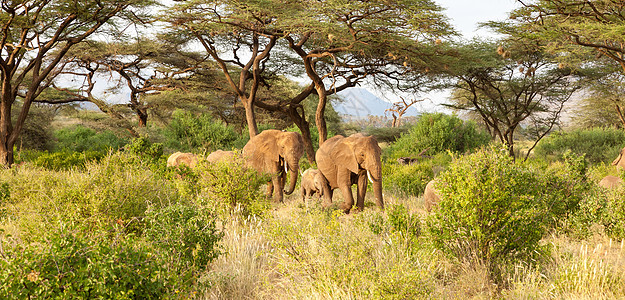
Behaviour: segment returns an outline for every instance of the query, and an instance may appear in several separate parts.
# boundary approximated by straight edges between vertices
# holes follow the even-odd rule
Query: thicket
[[[584,155],[590,164],[596,164],[601,162],[608,163],[612,162],[618,155],[619,151],[625,146],[625,131],[620,129],[604,128],[594,128],[590,129],[580,129],[569,131],[557,131],[544,138],[536,147],[533,154],[538,158],[551,162],[562,159],[564,153],[568,150],[578,155]]]
[[[229,207],[228,214],[261,214],[268,207],[259,187],[266,179],[242,168],[242,164],[225,164],[212,167],[203,164],[198,170],[166,168],[162,155],[162,147],[148,142],[144,139],[137,139],[121,152],[111,152],[99,161],[86,161],[84,170],[54,171],[27,164],[0,174],[0,248],[3,252],[3,258],[0,262],[0,298],[47,297],[78,298],[113,298],[118,299],[191,297],[211,283],[201,279],[209,264],[222,253],[217,244],[223,236],[217,224],[224,207]]]
[[[413,127],[407,133],[402,135],[394,144],[389,147],[387,156],[389,160],[393,160],[399,157],[414,157],[424,151],[426,155],[431,155],[449,150],[456,153],[464,153],[481,146],[489,143],[491,139],[487,133],[479,129],[475,123],[471,121],[464,121],[454,115],[450,115],[439,113],[423,114]]]
[[[224,125],[222,122],[216,120],[209,114],[194,114],[189,111],[178,110],[173,113],[171,122],[163,129],[163,135],[168,139],[164,142],[164,146],[175,151],[200,153],[205,152],[211,152],[218,149],[227,150],[234,148],[242,148],[247,141],[246,137],[237,133],[233,127]]]
[[[418,196],[423,194],[426,185],[431,180],[451,162],[451,156],[446,153],[439,153],[430,158],[422,158],[418,161],[409,165],[401,165],[393,161],[389,161],[383,164],[383,187],[385,191],[389,191],[399,196]]]
[[[583,191],[588,189],[585,179],[585,163],[583,158],[571,156],[561,164],[545,170],[531,165],[515,162],[502,150],[492,148],[480,150],[473,154],[457,158],[439,177],[437,186],[442,200],[438,207],[427,219],[427,228],[435,246],[452,257],[461,260],[468,258],[476,258],[488,265],[492,275],[497,278],[506,267],[513,263],[521,261],[529,262],[545,251],[539,242],[544,237],[548,230],[560,226],[562,221],[568,218],[578,210]]]

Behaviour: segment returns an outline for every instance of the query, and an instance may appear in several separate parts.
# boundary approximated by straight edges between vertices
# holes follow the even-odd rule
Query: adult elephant
[[[316,153],[316,159],[318,168],[326,179],[328,184],[324,188],[323,194],[325,205],[331,204],[332,198],[332,191],[337,188],[341,190],[344,200],[341,208],[348,214],[354,203],[351,187],[353,184],[357,184],[357,196],[356,207],[359,211],[364,209],[364,199],[366,194],[367,184],[367,176],[372,183],[377,207],[384,208],[382,189],[381,162],[381,150],[375,138],[359,134],[355,134],[348,137],[337,135],[325,141],[320,147]]]
[[[299,169],[299,161],[304,152],[303,139],[299,133],[276,130],[266,130],[250,139],[243,149],[243,155],[247,161],[247,165],[259,172],[263,173],[267,173],[271,175],[271,183],[268,184],[267,195],[269,198],[273,193],[273,198],[275,202],[283,202],[283,188],[285,194],[289,195],[294,191],[298,177]],[[289,171],[289,186],[285,189],[287,173]]]

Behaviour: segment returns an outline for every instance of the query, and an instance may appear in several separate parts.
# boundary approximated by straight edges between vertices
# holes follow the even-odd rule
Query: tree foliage
[[[9,166],[13,163],[13,147],[22,129],[32,103],[50,84],[52,79],[58,74],[57,65],[70,49],[95,33],[106,34],[106,30],[113,29],[124,21],[135,21],[145,17],[142,10],[155,3],[149,0],[103,1],[46,1],[4,1],[0,9],[0,79],[2,87],[0,102],[0,165]],[[21,103],[21,109],[16,119],[12,120],[11,109],[17,103]]]
[[[575,92],[581,88],[581,84],[575,79],[571,70],[566,68],[560,68],[552,55],[541,50],[540,45],[529,41],[516,41],[511,38],[497,42],[488,42],[476,41],[463,45],[458,48],[461,53],[460,58],[450,69],[450,74],[454,78],[452,102],[449,106],[455,109],[476,112],[480,116],[491,135],[507,146],[510,156],[515,156],[514,142],[516,129],[524,125],[535,141],[533,146],[557,125],[565,104]],[[512,35],[516,28],[499,29]]]

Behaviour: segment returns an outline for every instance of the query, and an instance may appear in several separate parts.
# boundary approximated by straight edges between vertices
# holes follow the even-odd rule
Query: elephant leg
[[[330,206],[332,202],[332,194],[333,196],[332,189],[328,186],[330,185],[325,184],[323,187],[323,201],[322,205],[324,208]]]
[[[356,207],[358,211],[363,211],[364,209],[364,203],[366,192],[368,182],[367,177],[366,170],[361,170],[358,175],[357,188],[357,198]]]
[[[275,193],[273,195],[274,202],[279,203],[283,202],[283,192],[282,187],[283,189],[282,182],[280,176],[272,176],[273,189]]]
[[[340,189],[344,199],[344,201],[341,207],[341,208],[347,215],[350,211],[354,203],[354,201],[350,185],[343,185],[338,188]]]

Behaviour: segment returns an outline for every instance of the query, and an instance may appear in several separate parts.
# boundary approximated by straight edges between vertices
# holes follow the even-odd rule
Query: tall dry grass
[[[370,207],[363,212],[347,215],[336,212],[320,210],[317,203],[302,204],[298,195],[292,195],[284,200],[286,204],[277,206],[264,217],[243,220],[235,218],[224,224],[225,234],[222,244],[226,254],[213,263],[207,278],[213,285],[204,295],[204,299],[495,299],[616,299],[625,297],[625,264],[622,241],[613,241],[601,234],[583,241],[574,240],[564,235],[554,234],[542,241],[551,245],[551,253],[540,262],[533,264],[518,264],[504,273],[503,283],[497,283],[489,277],[489,269],[484,262],[469,257],[462,261],[454,261],[430,247],[425,236],[410,238],[401,233],[385,231],[379,234],[372,233],[369,225],[379,218],[386,218],[386,213]],[[387,197],[387,211],[394,205],[404,205],[412,213],[424,218],[423,201],[419,198],[404,198]]]

